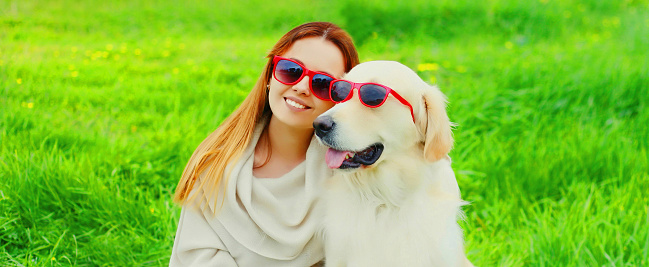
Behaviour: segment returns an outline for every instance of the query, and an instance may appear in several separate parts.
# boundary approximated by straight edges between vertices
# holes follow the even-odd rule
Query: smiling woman
[[[331,175],[325,163],[323,150],[314,138],[313,120],[335,104],[321,93],[332,80],[339,78],[360,61],[350,36],[336,25],[323,22],[314,22],[298,26],[283,36],[268,55],[269,60],[255,87],[237,110],[196,149],[185,169],[176,191],[176,198],[183,206],[170,262],[170,266],[207,265],[232,266],[310,266],[319,262],[324,256],[322,239],[316,234],[320,208],[318,201],[322,182]],[[282,180],[275,183],[271,180]]]

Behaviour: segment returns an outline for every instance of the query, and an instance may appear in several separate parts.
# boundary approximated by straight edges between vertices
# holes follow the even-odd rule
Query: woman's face
[[[315,96],[310,90],[309,84],[312,77],[304,76],[296,85],[286,85],[277,81],[273,76],[270,81],[269,104],[273,114],[273,118],[286,126],[302,129],[312,129],[312,124],[315,118],[333,106],[334,102],[321,100]],[[298,40],[294,43],[287,52],[279,56],[292,59],[301,63],[310,70],[328,73],[336,79],[340,78],[344,73],[344,62],[342,53],[336,45],[320,37],[309,37]]]

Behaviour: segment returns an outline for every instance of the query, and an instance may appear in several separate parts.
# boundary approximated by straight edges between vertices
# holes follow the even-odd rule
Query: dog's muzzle
[[[330,116],[321,116],[315,119],[313,125],[315,133],[322,143],[329,147],[325,157],[328,167],[334,169],[349,169],[358,168],[364,165],[366,166],[374,164],[378,160],[382,153],[384,148],[383,144],[379,143],[375,143],[360,151],[349,151],[339,147],[335,143],[332,139],[335,123]]]

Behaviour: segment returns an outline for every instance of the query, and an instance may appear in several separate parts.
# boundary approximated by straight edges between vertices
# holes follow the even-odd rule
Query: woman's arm
[[[204,215],[198,208],[187,206],[182,208],[170,261],[169,266],[217,266],[236,267],[237,265],[220,238],[210,226]]]

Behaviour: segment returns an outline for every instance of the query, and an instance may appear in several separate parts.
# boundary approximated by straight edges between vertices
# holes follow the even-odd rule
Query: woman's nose
[[[293,88],[297,93],[306,95],[307,96],[311,95],[310,94],[309,84],[310,78],[309,76],[304,76],[301,81],[294,85],[293,84]]]

